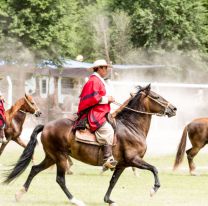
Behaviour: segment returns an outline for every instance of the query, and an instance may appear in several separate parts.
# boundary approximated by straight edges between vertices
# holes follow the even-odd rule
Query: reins
[[[25,114],[29,113],[22,110],[17,110]]]
[[[33,109],[34,109],[34,111],[36,111],[33,106],[27,99],[28,98],[24,97],[25,100],[29,106]],[[28,112],[24,111],[20,109],[17,111],[19,111],[25,114],[29,113],[31,112]],[[35,103],[35,105],[36,105],[36,104]],[[34,113],[35,113],[35,112],[34,112]]]
[[[150,99],[156,102],[160,105],[165,108],[164,112],[162,113],[154,113],[142,111],[136,110],[126,106],[122,107],[124,108],[137,113],[151,115],[161,116],[165,116],[167,109],[170,103],[169,104],[169,101],[167,105],[165,105],[153,98],[149,95],[147,95]],[[122,106],[122,104],[117,102],[111,102],[114,104],[118,106]]]
[[[36,111],[34,107],[28,100],[25,96],[24,98],[25,100],[29,106],[33,109],[34,109],[34,115]],[[35,106],[37,107],[36,103],[34,101]],[[18,111],[20,111],[24,113],[24,111],[20,110]],[[26,111],[25,113],[27,113]]]

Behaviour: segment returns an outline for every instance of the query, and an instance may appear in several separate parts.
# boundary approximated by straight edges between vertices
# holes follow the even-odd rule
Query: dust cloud
[[[143,65],[145,63],[150,65],[155,64],[155,68],[150,68],[129,70],[123,71],[117,79],[118,80],[112,81],[115,98],[120,103],[124,102],[129,96],[131,91],[135,91],[135,86],[139,85],[144,86],[151,83],[152,90],[162,96],[172,104],[177,107],[177,112],[176,116],[171,118],[165,117],[159,117],[153,116],[151,125],[147,139],[147,143],[148,147],[147,152],[150,155],[176,154],[178,144],[181,138],[184,126],[196,118],[204,117],[208,117],[208,109],[207,105],[208,101],[208,84],[206,84],[208,76],[208,67],[203,61],[196,62],[191,58],[186,57],[178,52],[177,54],[166,53],[162,56],[157,56],[149,58],[140,52],[140,56],[147,59],[137,60],[133,61],[134,58],[131,58],[131,63],[135,63]],[[190,148],[190,143],[188,140],[186,149]],[[115,110],[117,106],[113,106],[113,110]],[[203,150],[201,151],[205,152],[207,151]]]

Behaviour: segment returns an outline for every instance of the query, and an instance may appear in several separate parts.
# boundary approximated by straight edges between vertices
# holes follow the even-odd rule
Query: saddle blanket
[[[76,130],[75,135],[75,139],[76,141],[88,144],[91,144],[100,146],[102,145],[98,143],[96,138],[95,133],[90,133],[92,132],[88,129],[84,129],[86,130]],[[114,135],[113,145],[116,145],[116,135]]]
[[[86,129],[84,130],[76,130],[75,135],[75,140],[79,142],[90,144],[96,145],[100,146],[101,145],[97,142],[95,134],[90,132],[90,130]]]

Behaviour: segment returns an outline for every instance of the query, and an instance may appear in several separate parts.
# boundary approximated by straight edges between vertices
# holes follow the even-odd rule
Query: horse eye
[[[151,95],[151,97],[155,99],[159,99],[160,97],[155,95]]]

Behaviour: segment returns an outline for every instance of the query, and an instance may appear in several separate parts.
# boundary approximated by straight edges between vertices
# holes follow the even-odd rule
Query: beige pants
[[[106,144],[113,145],[114,131],[111,125],[106,121],[99,129],[95,131],[96,138],[99,144],[100,143],[102,145]]]

